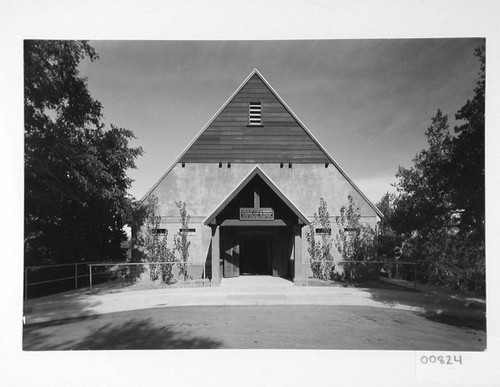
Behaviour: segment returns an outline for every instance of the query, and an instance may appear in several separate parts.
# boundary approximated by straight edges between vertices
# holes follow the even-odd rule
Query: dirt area
[[[106,314],[42,324],[24,326],[23,344],[24,350],[172,349],[204,349],[227,348],[252,349],[332,349],[475,351],[483,351],[486,346],[485,321],[435,315],[426,315],[413,312],[363,306],[230,306],[158,308]]]

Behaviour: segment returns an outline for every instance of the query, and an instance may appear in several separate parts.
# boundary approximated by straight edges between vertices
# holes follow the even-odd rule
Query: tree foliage
[[[392,218],[395,229],[400,233],[407,235],[416,230],[426,234],[434,232],[434,230],[442,227],[448,222],[450,211],[454,209],[451,201],[450,182],[451,169],[450,159],[452,152],[452,138],[449,130],[448,117],[438,110],[426,132],[429,148],[420,152],[413,160],[414,164],[411,168],[407,169],[400,166],[396,175],[399,180],[397,187],[398,192],[397,205]]]
[[[468,100],[456,115],[456,119],[463,121],[462,125],[456,126],[453,135],[449,131],[448,117],[439,110],[426,132],[429,147],[415,156],[413,165],[409,170],[400,166],[396,175],[399,179],[397,186],[399,195],[397,199],[393,223],[395,230],[406,235],[417,232],[422,236],[453,225],[462,237],[470,238],[484,243],[485,186],[484,177],[485,160],[484,133],[485,62],[485,49],[483,45],[474,51],[480,62],[479,80],[474,90],[475,94],[472,100]]]
[[[28,41],[24,41],[24,104],[25,126],[25,264],[41,264],[110,259],[121,259],[125,256],[120,246],[126,238],[123,228],[127,221],[131,206],[127,190],[132,182],[126,175],[126,169],[135,167],[134,161],[142,152],[141,148],[130,148],[128,142],[134,137],[131,131],[113,125],[107,131],[102,123],[102,105],[91,97],[87,85],[87,80],[79,74],[78,64],[86,57],[93,61],[99,58],[94,49],[85,41]]]
[[[474,91],[474,97],[465,104],[456,114],[456,119],[464,122],[455,128],[455,133],[459,135],[454,139],[454,147],[451,162],[454,168],[454,172],[451,176],[452,194],[452,199],[456,207],[463,210],[459,226],[462,232],[470,234],[477,241],[484,241],[485,202],[485,83],[485,48],[484,44],[474,51],[480,62],[479,78]]]
[[[485,188],[484,173],[485,165],[484,122],[485,74],[485,49],[483,45],[474,51],[480,62],[480,71],[473,98],[465,103],[454,117],[462,123],[454,128],[454,134],[449,131],[448,116],[438,110],[426,132],[428,147],[416,155],[410,168],[399,167],[396,176],[399,180],[396,186],[398,193],[390,206],[387,217],[385,233],[396,233],[395,244],[399,244],[401,254],[405,260],[427,261],[435,274],[436,281],[447,286],[460,288],[464,290],[470,287],[470,281],[484,274],[484,250]]]
[[[376,205],[383,215],[383,217],[380,221],[376,238],[377,242],[377,251],[378,259],[384,261],[390,261],[395,259],[399,254],[399,246],[402,238],[394,231],[391,225],[391,221],[393,220],[395,211],[394,207],[394,203],[396,199],[396,195],[392,193],[387,192]]]

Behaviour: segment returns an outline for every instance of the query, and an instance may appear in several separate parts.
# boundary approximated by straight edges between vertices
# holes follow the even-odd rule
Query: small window
[[[348,227],[344,228],[344,231],[349,232],[356,232],[360,230],[359,228],[353,228]]]
[[[196,233],[196,229],[194,228],[187,228],[186,231],[187,231],[187,235],[195,235]],[[180,227],[179,232],[183,232],[183,229],[181,228]]]
[[[329,228],[316,228],[315,231],[316,234],[322,234],[331,235],[331,229]]]
[[[167,232],[165,228],[155,228],[157,229],[153,229],[153,234],[166,234]]]
[[[261,102],[250,102],[249,105],[249,125],[254,125],[258,126],[262,125],[262,111]]]

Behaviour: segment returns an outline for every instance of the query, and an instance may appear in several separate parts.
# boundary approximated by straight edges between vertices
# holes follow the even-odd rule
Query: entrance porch
[[[211,249],[211,283],[216,286],[220,284],[221,279],[231,278],[248,275],[252,276],[259,275],[278,277],[291,280],[295,283],[303,284],[302,235],[302,226],[310,224],[307,219],[257,166],[206,220],[204,224],[212,228]]]

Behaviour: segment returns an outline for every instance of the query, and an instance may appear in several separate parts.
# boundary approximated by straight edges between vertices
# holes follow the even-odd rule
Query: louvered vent
[[[249,125],[262,125],[262,113],[261,102],[250,102],[249,105]]]

